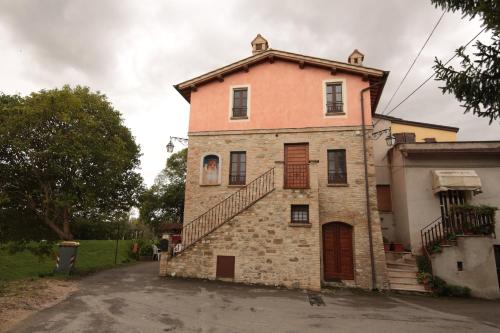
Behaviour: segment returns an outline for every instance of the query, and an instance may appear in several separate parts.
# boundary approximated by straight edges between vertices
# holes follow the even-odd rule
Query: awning
[[[454,190],[469,190],[479,192],[481,191],[481,186],[482,186],[480,178],[474,170],[432,170],[433,180],[433,192],[435,193],[443,191]]]

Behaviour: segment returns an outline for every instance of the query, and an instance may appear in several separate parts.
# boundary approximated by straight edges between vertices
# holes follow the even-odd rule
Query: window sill
[[[335,116],[339,116],[346,115],[346,113],[344,112],[331,112],[329,113],[325,113],[325,116],[330,117],[330,116],[334,117]]]
[[[291,222],[287,225],[289,225],[289,227],[298,227],[307,228],[311,228],[311,224],[309,223],[301,223],[295,222]]]
[[[341,183],[337,184],[327,184],[328,187],[347,187],[350,185],[347,183]]]
[[[234,184],[228,184],[227,187],[232,188],[241,188],[246,186],[246,184],[240,184],[242,185]]]
[[[222,185],[220,184],[201,184],[198,186],[205,187],[220,186]]]
[[[234,120],[244,120],[248,119],[248,116],[236,117],[233,116],[229,119]]]

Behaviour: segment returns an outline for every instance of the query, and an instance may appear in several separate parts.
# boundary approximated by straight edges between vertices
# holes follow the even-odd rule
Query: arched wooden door
[[[350,280],[354,279],[353,262],[353,246],[352,227],[348,224],[337,222],[334,222],[323,225],[322,229],[323,233],[323,252],[324,274],[324,281],[346,280]]]

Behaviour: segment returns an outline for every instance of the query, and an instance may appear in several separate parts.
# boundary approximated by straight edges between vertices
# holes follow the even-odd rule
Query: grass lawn
[[[50,274],[53,270],[55,266],[55,259],[47,259],[43,262],[39,263],[37,258],[27,251],[21,252],[11,255],[6,250],[0,250],[0,280],[7,281],[33,277],[37,277],[41,274]],[[82,240],[79,245],[75,266],[78,274],[90,272],[100,269],[114,266],[115,248],[116,241],[112,240]],[[127,254],[128,250],[132,245],[132,240],[120,240],[117,260],[117,264],[131,261]]]

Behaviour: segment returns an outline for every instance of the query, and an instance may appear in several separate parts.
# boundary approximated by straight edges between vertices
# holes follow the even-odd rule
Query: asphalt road
[[[341,291],[321,295],[325,305],[311,306],[306,292],[216,282],[159,278],[157,274],[158,262],[141,264],[104,271],[81,280],[80,290],[61,303],[31,316],[14,328],[11,332],[217,332],[397,332],[500,332],[500,302],[474,299],[456,299]]]

